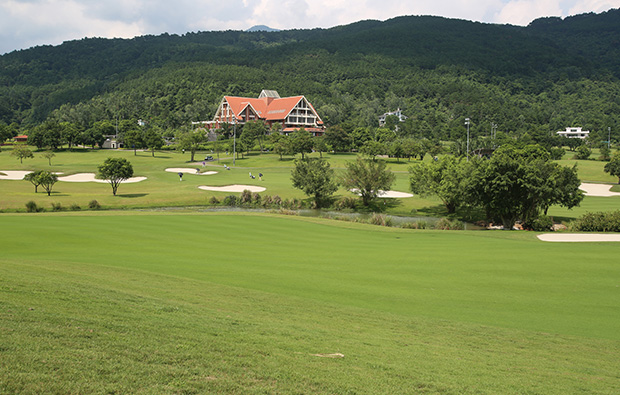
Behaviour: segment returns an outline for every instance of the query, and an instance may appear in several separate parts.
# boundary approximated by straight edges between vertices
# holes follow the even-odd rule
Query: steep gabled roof
[[[226,102],[234,114],[237,121],[242,122],[243,120],[241,116],[245,109],[250,106],[253,111],[261,119],[269,121],[275,121],[284,120],[298,104],[303,100],[307,103],[312,112],[317,116],[317,124],[322,125],[323,123],[313,106],[307,100],[304,96],[297,96],[280,98],[276,91],[263,91],[260,98],[253,98],[230,96],[224,96],[222,103]]]
[[[275,99],[270,103],[267,109],[266,115],[263,116],[267,120],[278,120],[286,118],[293,109],[303,98],[303,96],[296,96],[294,97],[290,97]]]

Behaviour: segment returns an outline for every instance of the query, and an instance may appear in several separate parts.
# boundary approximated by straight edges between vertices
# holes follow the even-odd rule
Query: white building
[[[559,131],[556,133],[560,136],[563,136],[569,138],[577,138],[584,139],[588,136],[590,132],[588,131],[583,131],[581,127],[569,127],[564,131]]]
[[[381,127],[385,126],[385,122],[387,117],[390,116],[397,116],[399,120],[399,122],[404,122],[407,118],[406,116],[402,114],[400,108],[393,112],[389,112],[385,113],[379,117],[379,126]]]

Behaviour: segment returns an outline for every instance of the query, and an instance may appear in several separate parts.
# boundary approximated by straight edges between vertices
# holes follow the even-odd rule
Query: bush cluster
[[[26,211],[29,212],[39,212],[44,211],[46,210],[42,207],[38,207],[35,201],[29,201],[25,204],[26,208]]]
[[[455,220],[451,220],[447,218],[442,218],[434,224],[434,228],[436,229],[443,230],[463,230],[464,228],[463,224],[461,221]]]
[[[572,222],[569,227],[569,230],[573,231],[590,232],[620,232],[620,210],[610,212],[601,212],[587,213],[581,217]]]
[[[529,222],[522,223],[524,229],[535,231],[548,231],[552,230],[554,223],[552,218],[544,215],[536,218]]]

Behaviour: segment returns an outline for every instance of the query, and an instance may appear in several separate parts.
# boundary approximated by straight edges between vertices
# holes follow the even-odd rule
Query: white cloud
[[[568,15],[573,15],[591,12],[601,12],[606,11],[613,8],[620,8],[620,0],[583,0],[578,2],[568,10]]]
[[[504,23],[516,25],[521,25],[525,26],[535,19],[542,16],[562,16],[562,10],[559,0],[513,0],[505,4],[501,10],[496,15],[494,19],[496,23]]]

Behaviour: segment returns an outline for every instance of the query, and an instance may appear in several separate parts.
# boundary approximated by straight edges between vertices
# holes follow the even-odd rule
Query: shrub
[[[72,211],[76,211],[81,210],[81,208],[78,204],[74,203],[72,204],[71,204],[70,208]]]
[[[552,218],[547,216],[541,216],[529,222],[523,223],[523,228],[526,229],[536,231],[548,231],[552,229],[554,223]]]
[[[592,232],[620,232],[620,210],[610,212],[601,212],[587,213],[581,217],[572,222],[569,227],[569,230],[573,231]]]
[[[226,206],[237,206],[238,204],[238,199],[237,197],[233,195],[228,195],[230,196],[227,196],[223,199],[222,204]]]
[[[417,221],[415,222],[408,222],[401,224],[402,229],[403,228],[410,229],[426,229],[428,225],[426,221]]]
[[[272,197],[269,195],[267,195],[262,198],[262,206],[266,208],[272,205]]]
[[[93,200],[88,203],[88,207],[91,209],[97,210],[101,208],[101,206],[97,200]]]
[[[218,198],[214,196],[210,198],[209,203],[213,205],[217,205],[221,203],[220,202]]]
[[[385,216],[387,215],[381,214],[373,213],[369,220],[369,223],[374,225],[385,226],[392,226],[392,221],[391,217]]]
[[[356,204],[356,199],[352,197],[343,197],[343,198],[337,201],[335,205],[335,208],[340,210],[345,209],[351,209],[355,208]]]
[[[244,189],[240,197],[240,199],[241,203],[245,204],[253,202],[252,201],[252,193],[250,190]]]
[[[447,218],[441,218],[440,220],[435,223],[434,228],[440,230],[463,230],[464,228],[463,223],[457,220],[451,220]]]
[[[261,195],[258,193],[253,193],[252,195],[252,199],[253,201],[256,205],[260,205],[261,203]]]
[[[550,149],[550,155],[552,160],[561,160],[563,157],[565,153],[565,150],[562,148],[554,147]]]
[[[587,160],[590,156],[592,152],[587,146],[583,145],[582,145],[577,148],[575,158],[581,160]]]
[[[27,212],[38,212],[39,210],[38,206],[37,206],[36,202],[32,201],[29,201],[25,204]]]
[[[52,209],[52,211],[62,211],[63,208],[62,207],[61,203],[51,203]]]
[[[291,215],[295,216],[300,214],[296,211],[283,208],[280,208],[277,212],[277,213],[285,215]]]
[[[280,195],[274,195],[272,199],[272,204],[280,206],[281,204],[282,206],[282,199],[278,196]]]

